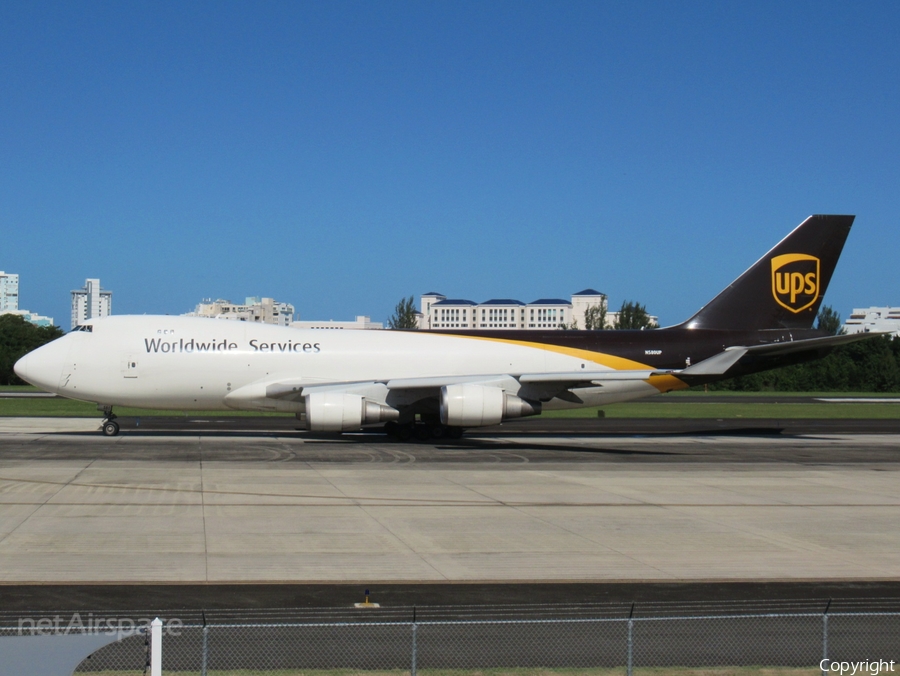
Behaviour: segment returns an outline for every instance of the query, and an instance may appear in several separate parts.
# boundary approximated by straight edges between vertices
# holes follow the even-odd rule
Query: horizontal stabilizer
[[[831,336],[761,345],[746,348],[748,353],[757,356],[777,356],[791,354],[823,348],[828,348],[851,343],[875,337],[892,335],[892,332],[870,332]]]
[[[725,375],[729,369],[746,356],[761,357],[775,357],[830,348],[859,341],[879,335],[890,335],[890,333],[860,333],[781,342],[752,346],[733,346],[713,356],[694,365],[679,371],[671,372],[675,376],[718,376]]]

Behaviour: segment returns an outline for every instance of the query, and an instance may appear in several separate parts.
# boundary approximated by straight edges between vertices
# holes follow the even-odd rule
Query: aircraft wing
[[[654,375],[666,375],[674,372],[648,369],[620,371],[581,371],[526,374],[509,374],[449,376],[390,379],[375,381],[345,382],[314,382],[298,380],[286,380],[267,383],[262,390],[257,385],[257,392],[268,398],[287,400],[298,400],[309,393],[339,390],[354,393],[379,387],[389,391],[439,390],[443,386],[462,384],[475,384],[487,386],[511,386],[516,383],[529,384],[557,384],[561,386],[571,386],[588,383],[598,385],[607,382],[630,380],[645,380]]]
[[[647,369],[631,370],[581,371],[525,374],[457,375],[360,381],[337,381],[333,382],[311,381],[307,379],[275,376],[265,381],[251,384],[234,391],[226,397],[226,403],[240,409],[241,404],[258,405],[264,401],[297,402],[312,393],[336,392],[359,395],[384,400],[391,393],[405,393],[414,398],[431,396],[445,386],[467,384],[497,387],[508,390],[517,389],[520,384],[525,385],[530,384],[564,390],[572,387],[601,386],[605,383],[632,380],[646,380],[652,376],[673,374],[678,372]]]

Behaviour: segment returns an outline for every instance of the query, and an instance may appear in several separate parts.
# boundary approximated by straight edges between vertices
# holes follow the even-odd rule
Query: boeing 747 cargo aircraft
[[[112,407],[129,406],[155,409],[280,411],[295,413],[313,431],[347,431],[378,423],[399,436],[459,436],[464,429],[490,425],[552,409],[588,407],[626,401],[821,357],[836,345],[865,338],[866,334],[830,336],[811,328],[853,221],[854,216],[812,215],[686,322],[668,328],[636,331],[495,331],[321,331],[176,316],[113,316],[88,323],[23,357],[13,367],[21,378],[45,390],[96,404],[107,414],[101,430],[110,437],[119,433]]]

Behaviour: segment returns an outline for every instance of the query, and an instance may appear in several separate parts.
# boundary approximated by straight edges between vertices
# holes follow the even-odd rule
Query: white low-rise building
[[[480,303],[465,299],[450,299],[439,293],[430,292],[421,296],[420,309],[417,315],[417,328],[424,330],[463,329],[474,330],[493,330],[506,329],[527,330],[566,329],[588,329],[587,315],[591,314],[592,324],[603,320],[603,329],[614,329],[618,320],[618,312],[609,312],[607,295],[593,289],[586,289],[571,296],[571,300],[549,298],[541,299],[528,303],[513,299],[493,299]],[[653,325],[658,326],[658,317],[650,315],[649,319]]]
[[[900,307],[889,307],[854,308],[851,314],[843,326],[844,332],[848,334],[876,332],[891,332],[900,337]]]
[[[291,328],[304,329],[336,329],[343,330],[347,329],[352,330],[376,330],[383,329],[383,324],[380,322],[373,322],[369,316],[357,316],[354,321],[337,321],[333,320],[321,321],[302,321],[298,320],[290,324]]]
[[[227,300],[219,299],[214,301],[207,300],[197,305],[193,312],[187,313],[182,316],[191,316],[261,323],[283,326],[290,326],[294,318],[294,306],[288,303],[278,302],[271,298],[247,297],[242,305]]]
[[[422,300],[419,319],[420,323],[419,328],[424,330],[450,328],[463,328],[468,329],[475,328],[476,302],[464,299],[448,299],[438,294],[431,294]]]
[[[572,300],[546,298],[527,303],[514,299],[492,299],[479,303],[466,299],[450,299],[439,293],[431,292],[421,297],[420,310],[417,316],[419,329],[426,330],[457,329],[491,330],[504,329],[529,330],[556,329],[571,327],[584,328],[584,316],[589,307],[597,306],[606,309],[606,295],[591,289],[573,295]]]
[[[587,328],[586,315],[591,308],[598,308],[602,309],[605,320],[603,328],[612,328],[613,325],[609,323],[608,302],[606,295],[591,288],[589,288],[572,295],[572,317],[575,324],[574,328],[583,329]]]
[[[43,316],[26,310],[8,310],[6,311],[0,311],[0,315],[6,315],[8,314],[20,316],[27,322],[40,327],[47,327],[55,325],[52,317]]]
[[[530,329],[556,329],[573,326],[573,304],[563,299],[540,299],[526,305],[525,311],[525,323],[517,328]]]

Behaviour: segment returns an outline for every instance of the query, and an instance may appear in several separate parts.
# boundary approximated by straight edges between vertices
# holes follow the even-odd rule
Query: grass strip
[[[875,402],[846,403],[826,402],[770,403],[741,401],[746,397],[773,397],[782,401],[789,397],[849,397],[899,399],[900,393],[842,393],[838,392],[792,393],[714,392],[709,395],[718,399],[728,397],[729,401],[704,402],[700,401],[679,402],[678,398],[684,396],[695,398],[704,394],[696,392],[674,392],[665,395],[666,401],[650,399],[589,408],[546,412],[541,415],[547,418],[598,418],[598,409],[608,418],[717,419],[900,419],[900,403],[892,402],[879,403]],[[0,398],[0,417],[103,417],[94,404],[57,397],[53,398]],[[115,407],[116,414],[123,417],[180,416],[260,416],[291,417],[293,414],[232,410],[214,411],[155,410],[125,407]],[[37,388],[30,386],[2,386],[0,391],[13,392],[38,392]]]
[[[96,404],[60,398],[11,399],[7,398],[0,398],[0,417],[84,417],[103,418],[102,412],[98,411]],[[114,411],[118,417],[140,417],[161,416],[174,417],[190,415],[191,417],[202,416],[249,416],[253,417],[266,416],[292,416],[292,414],[233,410],[217,411],[156,410],[115,406]]]
[[[607,418],[661,419],[738,419],[742,418],[773,419],[900,419],[900,403],[755,403],[727,402],[723,403],[627,402],[599,407]],[[597,418],[598,407],[557,411],[547,411],[541,415],[547,418]]]

